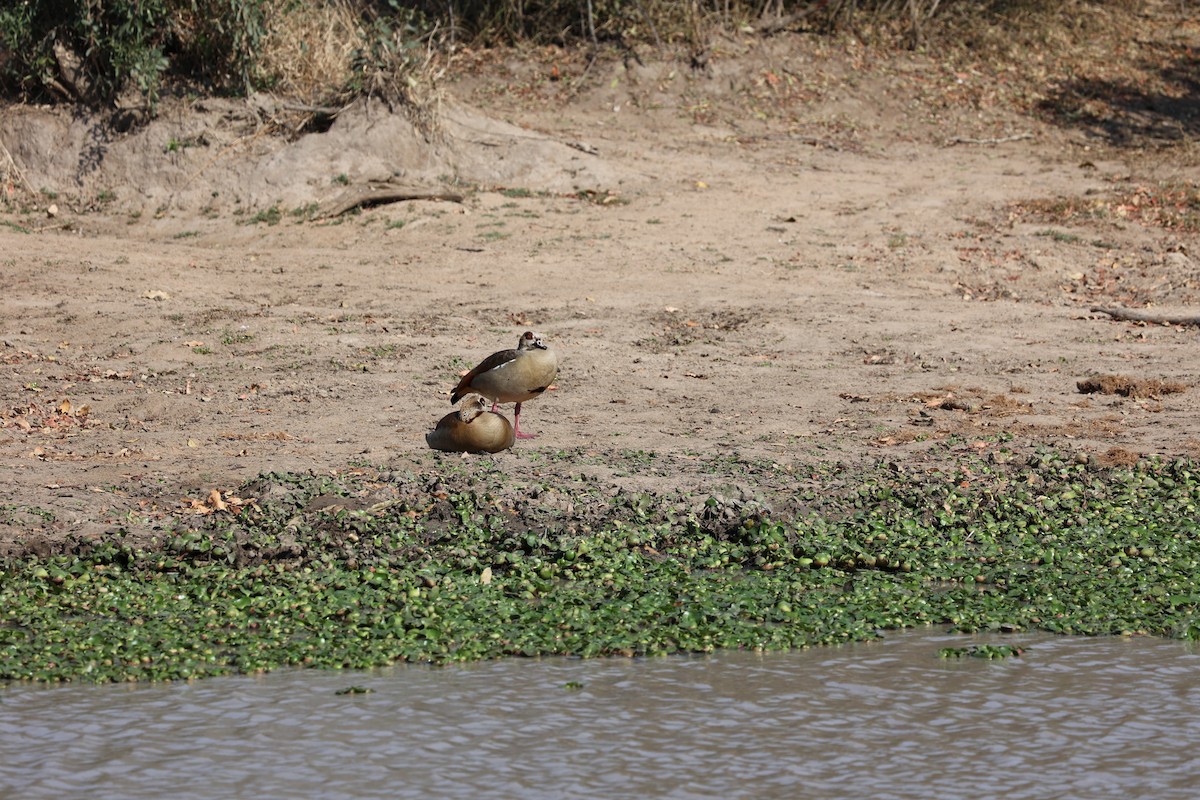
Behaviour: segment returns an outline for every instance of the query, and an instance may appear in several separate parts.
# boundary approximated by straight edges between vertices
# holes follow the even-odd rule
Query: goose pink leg
[[[519,417],[521,409],[521,404],[517,403],[515,406],[514,415],[514,432],[515,438],[522,439],[532,439],[537,437],[534,434],[522,433],[519,430]]]

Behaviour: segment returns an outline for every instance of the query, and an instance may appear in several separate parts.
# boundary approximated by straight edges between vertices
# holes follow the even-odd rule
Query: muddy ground
[[[148,127],[120,135],[62,109],[0,108],[0,175],[7,202],[0,217],[0,553],[45,552],[122,529],[145,538],[184,519],[252,499],[254,476],[271,471],[337,473],[367,465],[435,480],[481,458],[430,453],[424,442],[460,373],[531,328],[544,334],[562,361],[555,389],[525,406],[521,427],[539,435],[494,458],[515,491],[581,479],[683,494],[721,489],[787,493],[789,470],[895,461],[938,470],[966,453],[1005,462],[1046,446],[1101,465],[1200,453],[1197,326],[1116,321],[1094,307],[1185,313],[1200,301],[1196,137],[1200,102],[1193,80],[1169,98],[1151,91],[1096,92],[1082,113],[1068,113],[1067,86],[1044,84],[1039,101],[1017,103],[1000,90],[1019,63],[986,74],[956,71],[923,54],[870,52],[850,42],[746,35],[721,40],[702,71],[679,61],[588,60],[586,53],[466,54],[437,114],[416,127],[403,112],[376,105],[347,109],[325,133],[291,134],[299,120],[269,101],[168,100]],[[340,196],[371,183],[451,198],[397,201],[320,219]],[[1196,23],[1162,18],[1156,32],[1184,55],[1200,41]],[[1081,392],[1079,382],[1107,374],[1124,393]],[[757,486],[745,463],[771,464],[772,486]]]

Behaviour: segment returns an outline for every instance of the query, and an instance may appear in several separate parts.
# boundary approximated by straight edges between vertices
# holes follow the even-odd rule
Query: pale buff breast
[[[516,357],[473,376],[469,385],[470,389],[498,403],[518,403],[527,401],[540,395],[550,386],[557,374],[557,358],[551,349],[519,351]]]

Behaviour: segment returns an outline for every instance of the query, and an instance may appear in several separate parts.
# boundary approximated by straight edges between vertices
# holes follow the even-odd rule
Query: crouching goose
[[[496,453],[512,447],[515,441],[514,429],[505,417],[497,413],[486,411],[486,400],[477,394],[471,394],[458,410],[443,417],[434,430],[426,434],[426,441],[430,448],[447,452]]]

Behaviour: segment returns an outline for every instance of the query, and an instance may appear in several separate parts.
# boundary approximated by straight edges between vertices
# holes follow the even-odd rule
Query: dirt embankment
[[[883,59],[798,36],[731,44],[700,74],[675,63],[594,64],[563,54],[491,64],[445,89],[455,100],[430,129],[373,106],[349,111],[325,133],[280,137],[263,103],[168,103],[157,121],[135,134],[118,137],[64,111],[5,108],[0,126],[13,198],[0,220],[3,326],[0,366],[0,549],[13,554],[123,529],[148,538],[178,517],[208,512],[262,471],[336,472],[364,463],[437,478],[461,461],[425,450],[423,435],[445,411],[458,374],[530,328],[542,332],[562,358],[556,389],[526,406],[521,426],[540,435],[495,458],[520,487],[585,480],[671,492],[756,489],[742,465],[920,461],[935,467],[963,451],[1008,459],[1046,445],[1105,463],[1200,452],[1195,326],[1114,320],[1093,307],[1188,311],[1199,294],[1197,168],[1185,141],[1194,135],[1200,98],[1186,82],[1169,104],[1150,91],[1099,96],[1069,123],[1044,102],[1030,112],[994,94],[1004,75],[955,73],[932,59],[903,53]],[[395,202],[315,221],[348,192],[371,186],[462,198]],[[1109,374],[1159,391],[1081,394],[1078,382]],[[671,469],[646,469],[649,453],[664,456]],[[1171,33],[1196,43],[1194,24]]]

